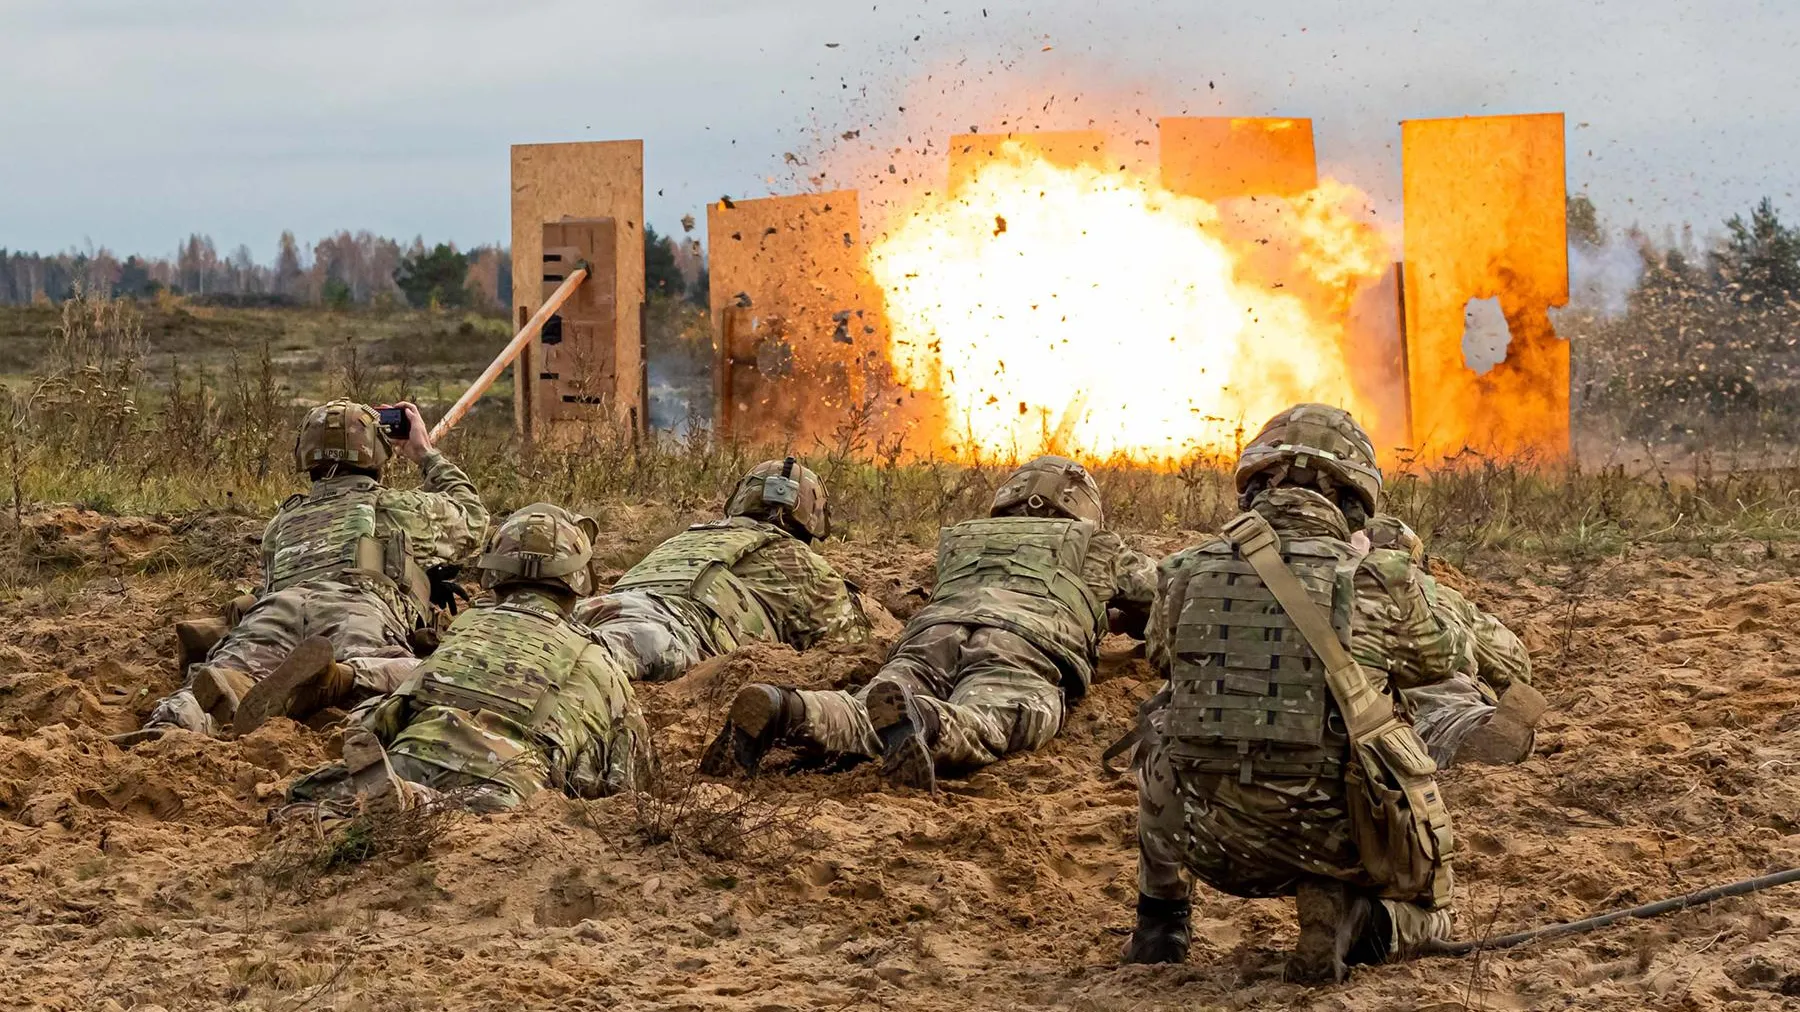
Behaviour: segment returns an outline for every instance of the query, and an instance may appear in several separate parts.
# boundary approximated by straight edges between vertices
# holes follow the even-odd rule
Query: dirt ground
[[[64,509],[26,518],[35,557],[67,570],[14,591],[0,618],[0,1007],[59,1009],[719,1009],[740,1012],[856,1008],[951,1009],[1778,1009],[1800,1001],[1800,890],[1792,887],[1601,933],[1467,960],[1434,959],[1358,972],[1349,985],[1312,991],[1280,982],[1280,955],[1295,933],[1290,905],[1196,891],[1193,955],[1184,967],[1118,967],[1117,956],[1133,919],[1135,788],[1100,775],[1097,757],[1154,687],[1128,642],[1112,641],[1098,682],[1052,747],[948,784],[940,797],[882,791],[870,770],[707,784],[686,773],[735,687],[750,678],[850,685],[875,670],[878,652],[753,650],[642,692],[668,773],[659,801],[625,797],[584,804],[544,795],[522,812],[412,824],[364,860],[319,842],[312,824],[267,825],[287,780],[334,754],[334,736],[280,720],[235,742],[175,734],[126,754],[106,742],[174,684],[172,619],[213,607],[250,581],[255,517],[111,518]],[[1457,893],[1463,937],[1503,933],[1800,864],[1800,587],[1794,557],[1760,544],[1715,547],[1708,558],[1642,550],[1592,566],[1543,568],[1504,558],[1443,574],[1522,632],[1554,710],[1524,766],[1457,769],[1444,777],[1461,840]],[[922,545],[834,544],[830,553],[897,613],[916,606],[931,560]],[[1137,539],[1157,551],[1183,543],[1170,536]]]

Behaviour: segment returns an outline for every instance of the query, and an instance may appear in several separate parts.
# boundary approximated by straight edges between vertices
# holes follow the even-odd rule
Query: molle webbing
[[[379,488],[374,485],[313,492],[295,501],[277,516],[277,544],[265,576],[267,591],[278,591],[309,580],[336,577],[350,570],[369,569],[381,573],[384,551],[377,534],[376,509]]]
[[[277,516],[277,547],[268,564],[264,589],[270,593],[311,580],[339,578],[352,573],[391,581],[404,597],[410,597],[421,613],[429,613],[430,589],[428,576],[412,557],[406,532],[382,523],[378,502],[382,489],[372,484],[317,490],[289,502]]]
[[[1167,719],[1167,735],[1174,743],[1174,753],[1184,765],[1213,773],[1235,772],[1246,783],[1256,774],[1292,776],[1336,775],[1342,769],[1347,741],[1335,716],[1323,663],[1250,562],[1226,540],[1202,549],[1204,557],[1187,583],[1174,628],[1172,694]],[[1294,540],[1282,554],[1301,589],[1327,619],[1334,643],[1349,637],[1348,574],[1340,575],[1340,554],[1324,541]]]
[[[758,551],[787,536],[775,528],[735,518],[694,526],[664,542],[617,581],[612,590],[653,590],[684,597],[706,606],[736,635],[764,639],[773,638],[773,622],[764,606],[733,572],[733,568]]]
[[[554,715],[558,692],[593,639],[558,614],[525,605],[501,604],[475,607],[459,616],[439,647],[418,669],[400,693],[410,697],[416,706],[444,705],[469,710],[486,710],[517,721],[532,730],[554,732],[555,728],[545,726]]]
[[[937,578],[932,600],[945,600],[959,593],[980,588],[998,588],[1055,601],[1097,639],[1106,627],[1105,599],[1095,592],[1087,572],[1090,547],[1097,526],[1088,521],[1027,517],[1002,517],[971,520],[943,530],[940,535]]]

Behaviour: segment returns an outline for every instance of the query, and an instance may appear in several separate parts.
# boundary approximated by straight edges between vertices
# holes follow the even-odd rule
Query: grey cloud
[[[646,139],[651,222],[667,227],[718,194],[754,195],[795,185],[781,153],[817,149],[843,129],[867,128],[867,144],[905,145],[906,130],[944,134],[1058,97],[1043,125],[1081,125],[1086,108],[1314,116],[1323,159],[1391,205],[1398,191],[1398,120],[1411,116],[1557,110],[1568,112],[1570,186],[1588,189],[1614,223],[1711,225],[1765,193],[1788,200],[1800,101],[1789,84],[1800,14],[1783,6],[1645,0],[1639,3],[1488,2],[1258,3],[1045,0],[1032,4],[839,0],[535,2],[316,0],[300,3],[13,0],[0,18],[0,246],[55,249],[88,239],[121,250],[165,251],[190,230],[208,231],[225,247],[244,241],[266,258],[283,227],[311,237],[343,226],[482,243],[506,236],[508,143],[638,136]],[[908,94],[933,96],[936,118],[909,122],[896,111]]]

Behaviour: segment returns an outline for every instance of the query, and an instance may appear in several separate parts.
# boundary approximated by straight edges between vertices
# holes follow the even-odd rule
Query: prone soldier
[[[156,704],[143,729],[113,739],[126,747],[178,728],[213,735],[229,724],[243,732],[283,712],[303,713],[393,688],[413,660],[411,636],[431,615],[429,568],[454,564],[477,548],[489,516],[468,476],[430,444],[428,431],[413,404],[401,405],[408,422],[407,436],[396,445],[370,406],[339,399],[311,410],[294,446],[297,469],[311,478],[311,490],[289,497],[266,527],[262,541],[263,582],[252,605],[199,662],[186,668],[184,686]],[[384,486],[381,477],[396,450],[421,466],[423,489],[403,490]]]
[[[1548,704],[1531,683],[1531,659],[1522,641],[1495,616],[1479,608],[1456,590],[1430,577],[1422,540],[1402,519],[1384,513],[1371,519],[1366,530],[1372,548],[1404,551],[1419,570],[1418,578],[1434,611],[1444,623],[1458,623],[1466,630],[1468,648],[1455,675],[1441,682],[1407,688],[1401,692],[1412,712],[1414,726],[1439,766],[1447,768],[1458,760],[1492,764],[1515,764],[1529,756],[1535,740],[1535,727]]]
[[[450,796],[467,808],[488,813],[513,807],[539,791],[556,788],[578,797],[600,797],[639,785],[648,749],[648,731],[625,670],[592,632],[568,617],[579,597],[592,589],[589,567],[596,524],[554,505],[538,503],[515,512],[496,529],[479,561],[482,583],[494,595],[461,612],[446,632],[440,645],[393,694],[360,706],[344,736],[343,760],[298,780],[289,793],[295,803],[344,803],[356,797],[363,809],[405,808]]]
[[[872,629],[856,588],[811,546],[829,535],[830,519],[825,487],[816,474],[791,457],[759,463],[737,483],[722,519],[695,525],[662,543],[617,581],[609,593],[582,601],[575,609],[575,620],[594,629],[638,680],[674,680],[698,662],[753,642],[785,643],[801,651],[823,641],[864,642]]]
[[[737,766],[754,773],[767,750],[779,743],[839,759],[881,758],[884,777],[894,784],[931,789],[939,770],[966,770],[990,764],[1009,753],[1040,748],[1059,733],[1068,704],[1084,695],[1092,680],[1101,639],[1109,630],[1141,637],[1154,593],[1154,563],[1104,528],[1099,489],[1084,467],[1062,456],[1041,456],[1018,469],[995,495],[989,516],[944,529],[940,536],[936,583],[930,602],[908,622],[880,672],[857,693],[804,691],[764,684],[748,685],[735,698],[726,724],[703,757],[703,771],[719,776]]]

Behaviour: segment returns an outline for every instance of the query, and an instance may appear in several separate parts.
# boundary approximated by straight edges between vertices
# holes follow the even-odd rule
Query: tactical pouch
[[[1364,866],[1387,898],[1424,903],[1435,910],[1450,902],[1449,859],[1454,848],[1449,815],[1433,776],[1436,768],[1412,727],[1398,723],[1378,736],[1352,746],[1352,759],[1345,769],[1346,802],[1353,835]]]
[[[383,558],[381,571],[418,605],[421,616],[430,616],[432,608],[432,597],[430,580],[426,572],[412,556],[409,537],[404,531],[395,529],[382,543]]]

